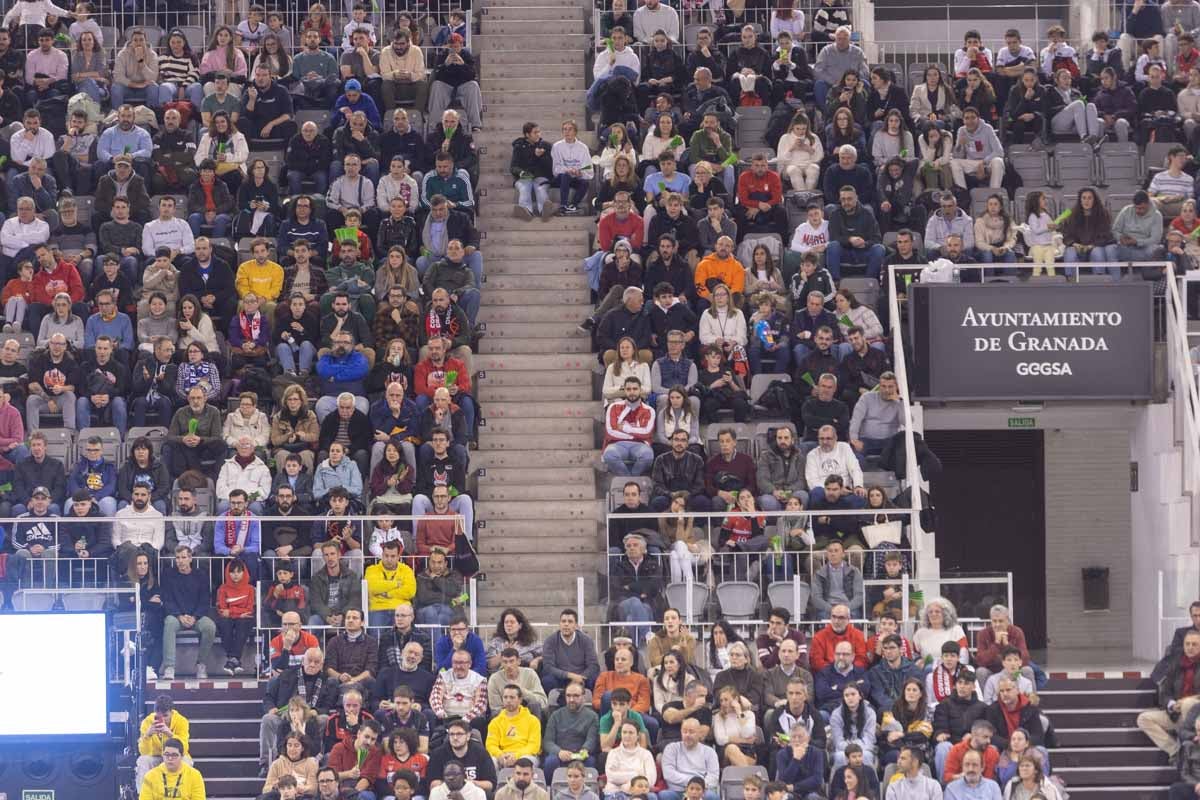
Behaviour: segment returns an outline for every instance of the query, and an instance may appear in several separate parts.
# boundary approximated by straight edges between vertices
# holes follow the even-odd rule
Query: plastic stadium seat
[[[79,195],[74,198],[76,203],[78,221],[83,225],[91,222],[94,206],[94,197],[90,195]]]
[[[907,74],[908,80],[908,86],[910,89],[924,83],[926,70],[931,66],[935,66],[939,68],[943,74],[943,81],[947,74],[946,65],[938,62],[914,62],[909,65]]]
[[[768,127],[771,111],[766,105],[759,107],[742,107],[738,109],[737,131],[735,137],[735,144],[739,151],[741,160],[747,160],[750,153],[741,153],[742,148],[750,148],[768,151],[773,156],[773,146],[768,144],[764,137]]]
[[[13,595],[12,601],[14,609],[18,611],[50,611],[54,604],[55,595],[49,593],[18,590]]]
[[[84,443],[91,437],[98,437],[102,440],[103,456],[119,468],[123,460],[122,443],[119,431],[114,427],[89,427],[79,430],[76,442],[77,453],[75,459],[79,459]]]
[[[75,460],[75,431],[63,428],[43,428],[39,431],[45,435],[47,442],[47,455],[59,459],[69,471]]]
[[[89,593],[67,592],[62,595],[63,607],[68,611],[88,611],[101,610],[104,606],[106,595],[99,593]]]
[[[671,583],[666,586],[665,595],[669,607],[676,608],[686,619],[687,611],[687,583]],[[694,619],[703,619],[710,596],[710,590],[705,584],[693,580],[692,587],[692,610]]]
[[[882,63],[869,65],[869,70],[879,66],[889,70],[894,75],[895,83],[906,91],[906,95],[911,93],[908,83],[908,75],[900,64],[892,62],[886,62]]]
[[[121,33],[117,27],[100,25],[99,28],[104,41],[103,45],[106,50],[116,52],[118,43],[121,41]],[[206,42],[204,46],[206,50]]]
[[[207,43],[205,31],[202,26],[179,26],[178,30],[183,34],[185,39],[194,52],[204,52],[207,48]]]
[[[623,490],[626,483],[634,482],[639,484],[644,499],[648,500],[653,487],[653,481],[647,476],[636,477],[626,476],[612,476],[608,494],[609,503],[608,507],[610,512],[623,504]],[[655,521],[647,520],[647,527],[656,527]]]
[[[725,422],[713,422],[704,427],[703,438],[707,450],[710,455],[719,452],[717,436],[720,430],[727,428],[734,430],[736,438],[736,444],[737,450],[748,455],[752,455],[752,437],[749,424],[745,423]]]
[[[877,308],[880,295],[880,284],[877,279],[860,277],[844,277],[839,284],[839,288],[847,289],[853,293],[859,302],[872,308]]]
[[[1098,159],[1100,170],[1100,185],[1111,186],[1122,184],[1136,184],[1143,176],[1136,143],[1106,142],[1101,146]]]
[[[1009,207],[1006,193],[1001,190],[997,190],[987,186],[979,186],[970,190],[971,206],[968,213],[975,219],[985,212],[987,199],[994,194],[998,194],[1003,198],[1005,207]]]
[[[127,432],[123,450],[125,458],[129,457],[132,442],[138,438],[144,437],[149,438],[154,458],[161,458],[163,445],[167,435],[167,428],[163,426],[136,426],[130,428]]]
[[[1042,191],[1047,197],[1049,212],[1052,217],[1058,213],[1054,210],[1058,204],[1058,191],[1053,187],[1042,185],[1027,185],[1016,189],[1014,199],[1014,221],[1018,223],[1024,223],[1026,215],[1024,211],[1027,196],[1034,191]]]
[[[743,781],[748,775],[756,775],[765,783],[769,780],[767,771],[765,767],[756,765],[747,767],[735,766],[727,766],[721,771],[720,787],[723,800],[744,800]]]
[[[753,581],[735,581],[722,581],[717,585],[716,592],[722,615],[727,619],[738,619],[743,620],[752,619],[757,616],[761,590],[759,584]]]
[[[1165,169],[1167,153],[1178,143],[1170,142],[1156,142],[1147,143],[1143,160],[1143,168],[1139,177],[1143,176],[1151,170],[1158,170]]]
[[[770,443],[768,439],[768,433],[773,429],[785,427],[791,430],[795,440],[796,432],[796,428],[793,422],[789,421],[769,422],[761,422],[756,425],[753,443],[753,451],[752,455],[757,459],[760,455],[766,451]]]
[[[801,581],[799,602],[795,603],[794,587],[792,581],[776,581],[769,584],[767,591],[768,601],[772,607],[780,607],[789,609],[792,613],[793,620],[798,620],[803,617],[807,608],[811,592],[810,584]]]
[[[1064,186],[1072,184],[1090,184],[1095,182],[1095,154],[1088,145],[1080,143],[1059,143],[1055,148],[1053,157],[1051,161],[1054,171],[1054,184],[1058,186]]]
[[[329,119],[329,112],[324,110],[316,109],[303,109],[295,111],[295,120],[298,127],[302,127],[306,122],[311,121],[317,124],[319,129],[324,128],[325,124]]]
[[[1008,159],[1015,170],[1021,177],[1026,186],[1033,186],[1044,185],[1050,181],[1049,169],[1045,153],[1039,150],[1034,150],[1027,145],[1010,145],[1008,149]]]
[[[1106,200],[1106,205],[1111,216],[1114,217],[1126,206],[1132,203],[1132,199],[1136,190],[1124,191],[1120,191],[1110,190]]]
[[[749,391],[749,399],[756,412],[766,412],[765,407],[759,405],[759,401],[772,382],[777,380],[785,382],[791,382],[791,376],[787,373],[762,373],[752,376]]]

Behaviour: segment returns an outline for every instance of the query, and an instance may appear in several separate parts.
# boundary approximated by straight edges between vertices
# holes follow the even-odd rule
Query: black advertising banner
[[[913,360],[913,397],[934,400],[1143,399],[1150,398],[1152,358],[1152,284],[1146,283],[1090,284],[912,284],[909,292]]]

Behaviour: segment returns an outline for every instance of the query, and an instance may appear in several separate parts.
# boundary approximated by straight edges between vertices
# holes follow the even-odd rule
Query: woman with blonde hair
[[[308,397],[302,385],[292,384],[284,390],[279,407],[272,417],[270,433],[270,442],[273,457],[280,465],[288,453],[295,453],[299,455],[305,468],[311,474],[314,468],[316,447],[319,437],[319,426],[315,413],[308,406]]]

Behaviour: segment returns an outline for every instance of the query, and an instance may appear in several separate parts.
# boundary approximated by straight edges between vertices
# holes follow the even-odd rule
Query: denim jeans
[[[221,213],[215,215],[212,225],[212,238],[225,238],[232,219],[230,215]],[[200,236],[201,232],[202,226],[206,224],[205,214],[201,212],[197,212],[188,215],[188,222],[194,236]]]
[[[314,193],[324,195],[328,189],[329,181],[326,170],[319,169],[308,175],[295,171],[289,171],[287,175],[290,194],[297,195],[303,193],[303,181],[306,177],[311,179],[314,183]]]
[[[1075,247],[1066,247],[1064,254],[1064,263],[1078,263],[1085,260],[1091,263],[1115,262],[1123,259],[1119,257],[1119,246],[1115,244],[1094,246],[1085,256],[1078,252]],[[1090,267],[1089,271],[1093,274],[1108,274],[1115,280],[1120,279],[1120,267]]]
[[[518,195],[517,204],[535,215],[539,214],[549,200],[549,180],[545,178],[536,178],[532,179],[518,179],[515,184]]]
[[[111,424],[120,431],[123,437],[127,429],[127,406],[124,397],[111,397],[109,403],[109,412],[111,416]],[[92,419],[92,405],[89,397],[79,397],[76,402],[76,421],[80,429],[90,427]],[[104,417],[102,413],[98,410],[98,416]]]
[[[864,248],[843,247],[837,240],[830,242],[826,250],[826,266],[835,280],[841,280],[841,263],[860,265],[865,264],[866,269],[865,274],[867,278],[879,278],[886,252],[881,244],[870,244]]]
[[[618,441],[610,444],[604,449],[603,460],[611,474],[615,476],[641,476],[648,473],[653,462],[653,451],[650,445],[643,442],[629,441]]]
[[[316,349],[311,342],[303,341],[298,347],[282,342],[276,346],[276,355],[282,369],[286,372],[295,372],[297,368],[297,352],[298,354],[298,368],[302,371],[311,372],[316,356]]]
[[[465,494],[460,494],[450,500],[449,507],[451,511],[463,516],[465,534],[469,540],[473,541],[473,530],[474,514],[473,503],[470,496]],[[426,495],[418,494],[413,496],[412,511],[413,516],[420,516],[431,513],[433,509],[432,501]]]
[[[777,349],[769,352],[757,336],[752,335],[749,343],[748,354],[752,374],[762,374],[763,358],[774,358],[774,365],[771,371],[778,373],[785,373],[789,372],[792,354],[789,336],[780,336],[777,340]]]
[[[158,85],[150,82],[146,87],[134,88],[117,83],[113,83],[110,90],[111,94],[112,107],[116,108],[128,102],[135,104],[142,103],[153,108],[158,108],[160,104],[160,94]]]
[[[176,636],[180,630],[186,630],[177,616],[169,615],[164,619],[163,640],[163,658],[162,665],[163,669],[175,667],[176,662]],[[205,663],[211,651],[216,633],[216,626],[212,619],[205,617],[199,617],[191,628],[200,634],[200,645],[196,663]]]
[[[418,624],[425,625],[436,625],[445,626],[449,625],[454,613],[452,609],[446,604],[433,604],[417,609],[416,614],[416,620]]]

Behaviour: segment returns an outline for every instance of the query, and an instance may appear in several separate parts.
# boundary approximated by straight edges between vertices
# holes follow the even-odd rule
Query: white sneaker
[[[174,681],[176,676],[176,672],[174,667],[167,667],[162,670],[160,679],[164,681]]]
[[[147,665],[146,670],[146,676],[147,682],[154,682],[158,680],[157,674],[153,667]]]
[[[208,673],[206,664],[202,663],[198,663],[196,669],[196,678],[201,680],[208,679]]]

